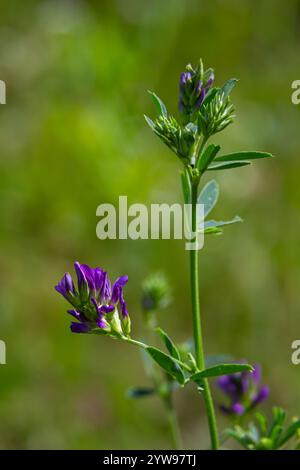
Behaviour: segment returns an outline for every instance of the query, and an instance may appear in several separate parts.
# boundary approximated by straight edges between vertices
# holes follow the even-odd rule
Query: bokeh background
[[[132,401],[125,397],[129,386],[147,384],[140,357],[134,349],[105,338],[70,334],[65,301],[54,292],[54,285],[76,260],[107,268],[112,278],[127,272],[130,279],[126,292],[135,337],[143,335],[140,306],[141,280],[151,272],[164,271],[172,284],[173,304],[161,314],[160,324],[179,342],[191,337],[191,321],[187,254],[181,241],[101,241],[96,238],[96,207],[103,202],[117,204],[119,195],[128,195],[129,203],[173,202],[180,200],[179,162],[149,130],[142,114],[154,115],[153,105],[146,90],[151,88],[162,97],[172,112],[176,113],[178,77],[185,64],[203,58],[205,65],[215,67],[217,85],[234,76],[241,79],[232,96],[237,109],[236,122],[215,139],[227,151],[255,149],[273,152],[278,158],[257,163],[249,167],[212,174],[221,186],[221,197],[213,215],[217,218],[230,218],[238,213],[245,222],[228,228],[222,237],[207,237],[200,264],[206,353],[211,354],[228,354],[262,364],[265,383],[270,385],[271,395],[265,408],[268,413],[274,403],[286,407],[291,416],[300,413],[300,367],[291,364],[291,341],[300,338],[300,263],[299,108],[291,103],[291,82],[300,78],[299,40],[300,1],[290,0],[283,5],[281,0],[185,0],[13,1],[0,3],[0,78],[7,83],[7,104],[0,107],[1,217],[0,339],[7,343],[7,365],[0,366],[0,448],[90,449],[169,448],[170,442],[164,414],[158,399]],[[207,447],[208,438],[202,404],[194,389],[189,387],[175,396],[186,448]],[[222,427],[227,422],[218,414]],[[216,402],[222,398],[215,392]]]

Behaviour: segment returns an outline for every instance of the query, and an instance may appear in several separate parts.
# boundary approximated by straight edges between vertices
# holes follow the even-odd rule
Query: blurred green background
[[[264,382],[271,386],[271,395],[265,408],[275,404],[287,407],[291,415],[299,413],[300,368],[291,364],[291,341],[300,338],[299,302],[300,268],[299,108],[291,103],[291,82],[300,78],[299,40],[300,1],[290,0],[283,5],[281,0],[185,0],[13,1],[0,4],[0,78],[7,83],[7,104],[0,107],[1,231],[0,338],[7,344],[7,365],[0,366],[0,448],[54,448],[85,449],[168,448],[170,444],[165,418],[160,401],[153,399],[133,401],[126,398],[127,387],[147,384],[140,357],[134,349],[105,338],[70,334],[65,301],[54,292],[54,285],[76,260],[107,268],[112,278],[127,272],[130,280],[125,292],[136,338],[142,335],[140,300],[142,279],[153,271],[164,270],[173,287],[173,303],[161,316],[161,325],[179,342],[191,336],[191,321],[187,254],[181,241],[101,241],[96,238],[96,207],[103,202],[117,203],[119,195],[128,195],[129,203],[173,202],[180,200],[179,162],[150,131],[143,119],[143,113],[154,116],[153,105],[146,90],[151,88],[162,97],[172,112],[176,112],[178,77],[186,63],[203,58],[205,65],[215,67],[217,85],[234,76],[240,79],[233,96],[237,111],[236,122],[212,141],[222,144],[224,152],[250,149],[270,151],[278,157],[245,168],[214,174],[221,187],[221,198],[213,215],[217,218],[230,218],[238,213],[246,222],[226,229],[223,237],[207,237],[200,263],[206,354],[229,354],[263,364]],[[192,386],[175,395],[186,448],[206,447],[208,440],[203,406]],[[227,422],[219,415],[219,423],[224,426]]]

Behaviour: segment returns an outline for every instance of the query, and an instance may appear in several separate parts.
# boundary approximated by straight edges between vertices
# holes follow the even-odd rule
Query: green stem
[[[194,335],[195,349],[195,357],[198,368],[201,370],[205,368],[203,345],[201,317],[200,307],[199,286],[198,257],[198,252],[197,248],[190,251],[190,271],[191,287],[192,309]],[[211,440],[211,446],[214,451],[219,448],[217,427],[213,402],[209,384],[206,378],[203,382],[203,393]],[[192,229],[193,233],[196,233],[197,227],[197,208],[198,184],[192,184]]]
[[[155,364],[151,363],[150,374],[156,390],[161,399],[166,412],[170,433],[172,445],[172,449],[177,450],[182,449],[182,443],[181,434],[179,426],[176,412],[174,408],[173,401],[173,392],[169,385],[167,378],[163,379],[159,373]],[[156,317],[153,312],[152,316],[146,316],[146,312],[144,312],[144,316],[146,319],[146,337],[147,343],[156,346],[156,335],[154,334],[154,330],[156,326]]]
[[[167,416],[169,424],[171,435],[173,448],[177,450],[182,448],[181,441],[181,437],[176,414],[173,406],[171,393],[169,390],[168,394],[163,397],[163,400],[166,407]],[[147,345],[142,342],[133,339],[128,337],[122,337],[122,339],[130,344],[140,347],[147,350]],[[154,370],[153,371],[153,378],[155,387],[159,390],[160,386]],[[175,361],[190,372],[190,370],[185,364],[178,360]]]
[[[124,337],[118,338],[130,344],[132,344],[138,346],[144,349],[147,349],[148,347],[148,346],[140,341],[135,340],[131,338],[123,336]],[[188,372],[192,373],[192,370],[188,365],[177,359],[173,358],[172,358],[175,362]]]
[[[182,445],[180,429],[179,428],[177,416],[173,406],[172,399],[171,395],[169,395],[167,400],[165,400],[166,409],[172,441],[172,446],[174,450],[178,450],[182,449]]]

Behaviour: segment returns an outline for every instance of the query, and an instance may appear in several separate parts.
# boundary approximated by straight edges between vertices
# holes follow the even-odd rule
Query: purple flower
[[[218,387],[224,392],[228,399],[229,403],[220,407],[223,412],[227,414],[238,416],[244,415],[246,413],[268,398],[269,394],[269,389],[266,385],[261,386],[261,367],[255,364],[253,372],[244,372],[220,377],[217,382]]]
[[[74,265],[77,277],[77,290],[70,274],[67,272],[54,288],[74,307],[67,312],[78,321],[71,323],[71,331],[75,333],[80,333],[99,332],[99,329],[112,334],[129,334],[130,324],[125,300],[123,296],[123,289],[128,281],[128,276],[122,276],[117,279],[112,287],[109,279],[107,273],[99,267],[92,268],[87,265],[76,262]],[[120,308],[121,315],[119,318],[118,305]]]
[[[60,293],[64,297],[73,305],[74,305],[73,300],[77,295],[73,281],[71,276],[69,273],[65,273],[65,274],[61,280],[55,287],[56,291]]]
[[[180,74],[179,89],[179,104],[178,104],[180,113],[184,116],[187,122],[191,119],[193,115],[200,107],[204,100],[207,93],[213,84],[214,78],[214,73],[212,69],[208,69],[204,73],[201,61],[195,70],[190,64],[186,66],[186,71]]]

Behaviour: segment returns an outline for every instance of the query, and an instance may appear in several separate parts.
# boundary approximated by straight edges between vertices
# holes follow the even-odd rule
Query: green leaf
[[[155,131],[155,127],[154,123],[148,116],[144,115],[144,117],[147,123],[153,131]]]
[[[241,152],[237,152],[224,155],[221,156],[216,158],[215,161],[218,162],[224,161],[226,162],[239,161],[250,160],[266,158],[271,158],[274,156],[270,153],[265,152],[249,151],[243,151]]]
[[[150,396],[155,394],[156,392],[154,388],[146,387],[131,387],[127,392],[127,396],[130,398],[141,398]]]
[[[209,356],[205,356],[205,367],[207,368],[212,366],[219,365],[223,363],[228,363],[232,362],[233,364],[233,357],[229,355],[207,355]]]
[[[161,115],[167,118],[168,114],[166,107],[162,101],[154,92],[150,91],[148,91],[151,96],[156,107],[160,115]]]
[[[233,78],[231,79],[229,79],[221,89],[221,93],[222,93],[225,99],[227,98],[238,81],[237,79]]]
[[[204,230],[209,228],[213,228],[222,227],[226,225],[229,225],[240,222],[244,222],[243,221],[239,216],[235,216],[233,219],[226,221],[217,221],[213,220],[205,221],[204,224]]]
[[[168,351],[171,355],[174,358],[180,360],[180,355],[178,350],[176,346],[169,337],[166,332],[164,332],[161,328],[157,328],[156,331],[159,333],[163,340]]]
[[[221,235],[223,232],[224,231],[220,228],[216,227],[208,227],[203,229],[205,230],[203,231],[204,235],[211,235],[209,234],[217,235]],[[201,229],[200,232],[201,234]]]
[[[200,172],[204,172],[207,168],[209,164],[213,161],[220,149],[220,145],[210,144],[205,150],[199,158],[197,163],[197,167]]]
[[[202,107],[205,103],[205,105],[209,104],[217,93],[220,92],[221,88],[217,87],[212,87],[214,88],[210,88],[204,99],[202,103]]]
[[[203,378],[215,377],[225,375],[233,374],[242,372],[247,371],[252,371],[253,369],[251,365],[247,364],[218,364],[218,365],[210,367],[194,374],[189,378],[197,383],[199,382],[201,383]]]
[[[216,170],[230,169],[232,168],[239,167],[251,164],[251,162],[249,161],[237,161],[233,162],[228,161],[224,162],[214,163],[208,166],[207,170],[213,171]]]
[[[280,447],[282,447],[290,438],[294,436],[298,429],[300,429],[300,420],[296,420],[298,421],[294,421],[283,434],[279,440],[278,445]]]
[[[176,380],[177,380],[180,385],[184,385],[185,381],[184,375],[179,365],[175,361],[174,359],[158,349],[153,347],[147,347],[146,350],[152,358],[158,364],[169,374]]]
[[[280,425],[275,425],[273,428],[271,433],[270,434],[270,438],[273,443],[273,448],[275,448],[278,446],[278,442],[281,434],[283,430],[283,427]]]
[[[219,187],[218,183],[214,180],[210,180],[204,187],[200,193],[199,197],[198,198],[198,204],[203,204],[204,206],[204,217],[206,217],[216,205],[219,195]]]
[[[187,204],[190,202],[191,198],[191,184],[187,169],[185,168],[181,173],[181,180],[182,188],[184,199],[185,204]]]
[[[268,427],[267,418],[262,413],[258,412],[255,415],[256,418],[259,424],[261,430],[261,434],[264,436],[267,435],[268,431]]]

